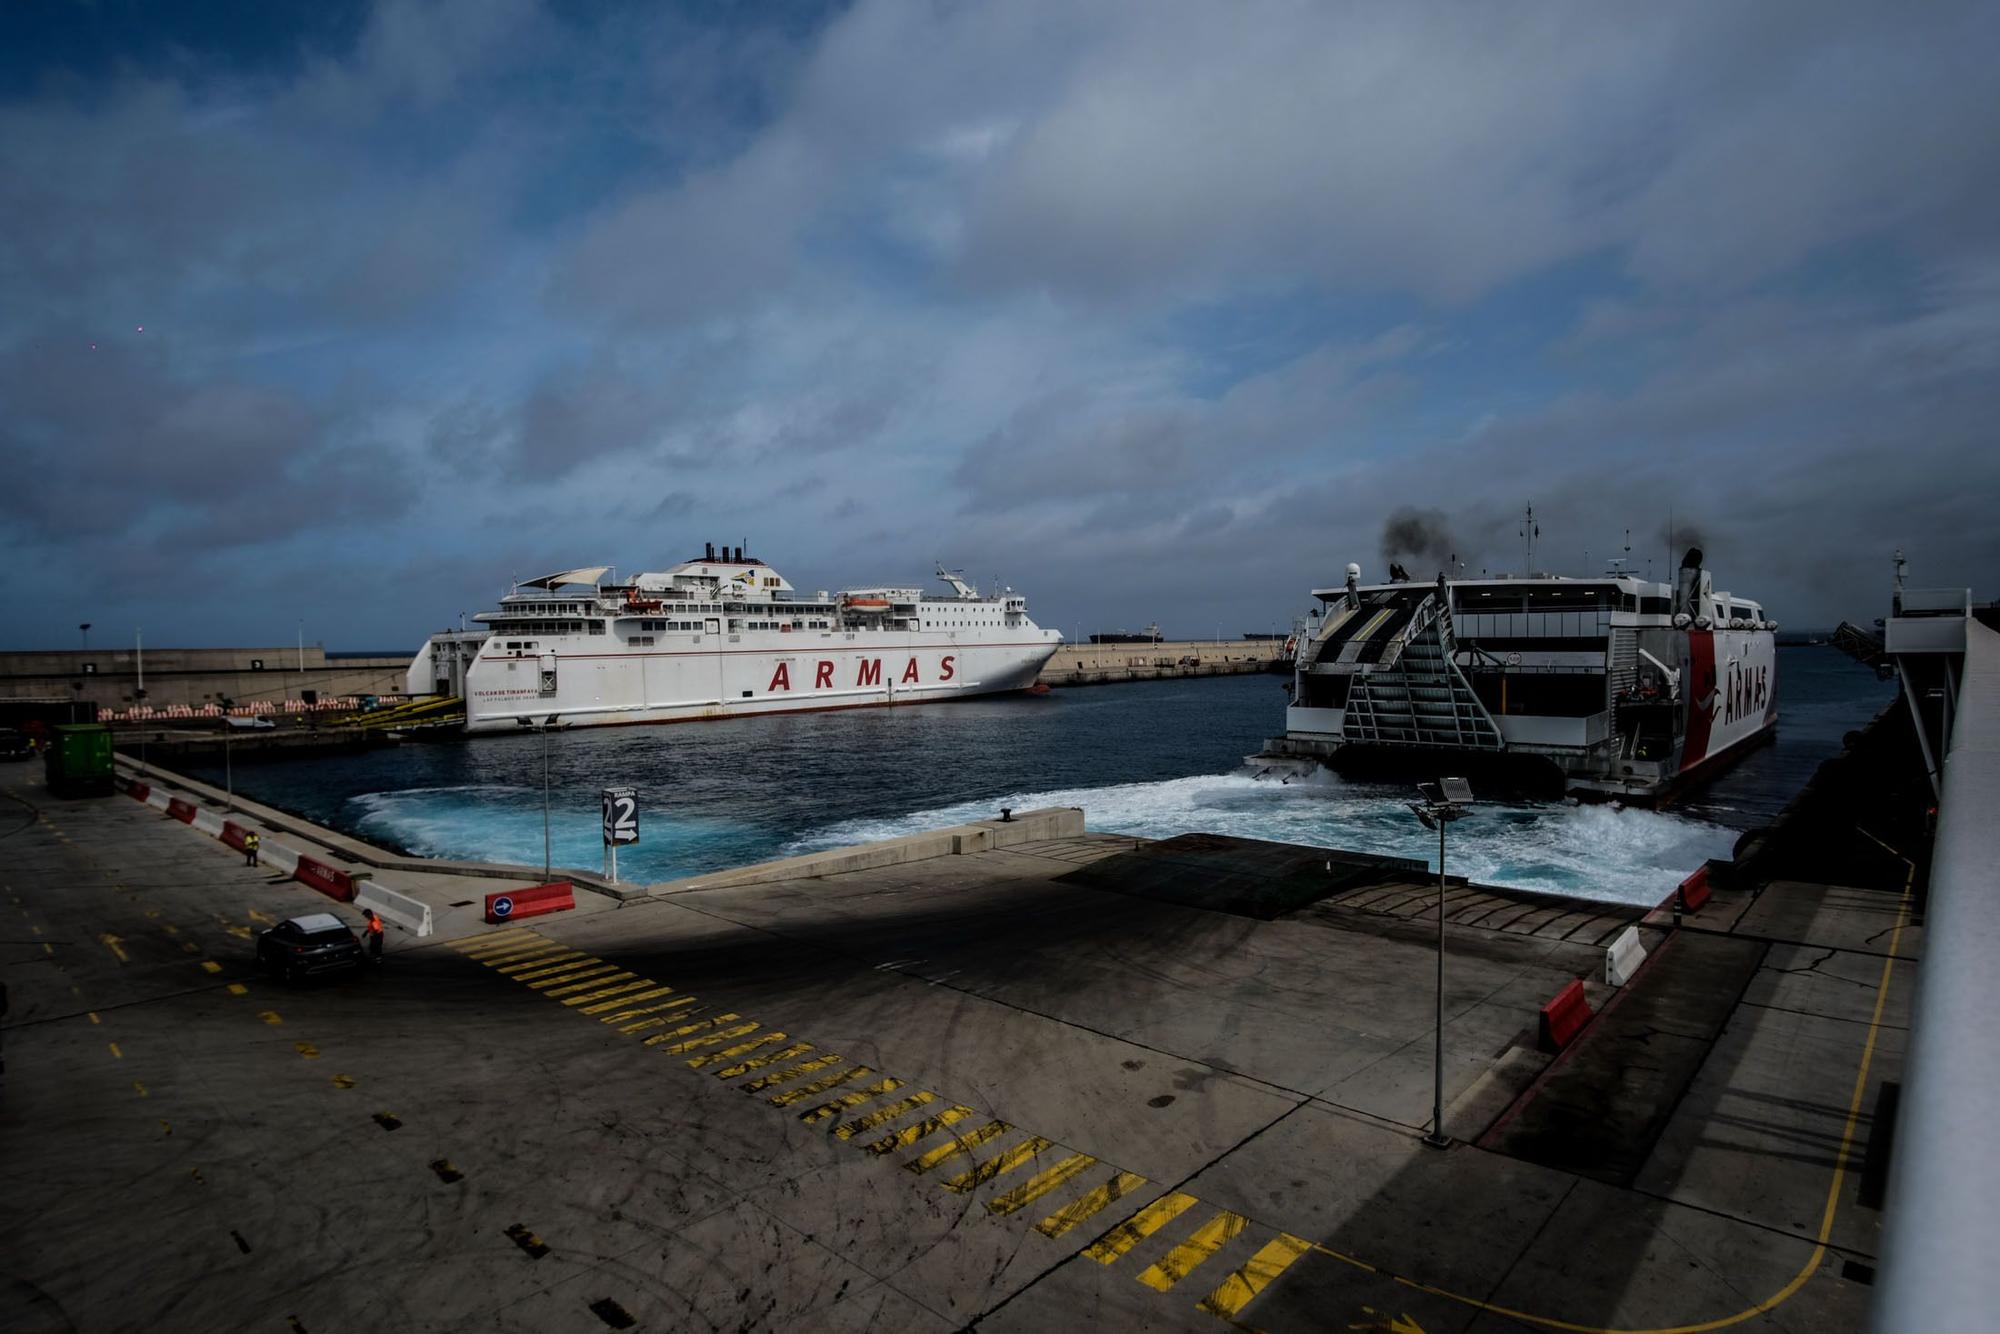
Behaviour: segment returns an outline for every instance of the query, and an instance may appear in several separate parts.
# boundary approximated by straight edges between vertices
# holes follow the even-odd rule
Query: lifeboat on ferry
[[[887,598],[871,596],[848,596],[843,599],[843,604],[846,608],[860,612],[887,612],[891,607],[891,602]]]

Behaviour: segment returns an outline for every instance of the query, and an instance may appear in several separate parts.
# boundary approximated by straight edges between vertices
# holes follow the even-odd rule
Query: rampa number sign
[[[602,791],[603,839],[606,845],[636,844],[640,838],[638,819],[636,789],[628,787],[606,788]]]

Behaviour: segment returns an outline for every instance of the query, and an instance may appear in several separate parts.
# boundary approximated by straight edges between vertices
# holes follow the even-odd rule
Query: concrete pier
[[[307,843],[436,907],[434,937],[394,933],[379,973],[291,990],[257,975],[250,950],[264,923],[307,910],[349,911],[130,796],[57,802],[26,765],[1,774],[0,974],[9,991],[0,1140],[0,1325],[10,1330],[145,1328],[433,1328],[1190,1329],[1465,1331],[1698,1327],[1860,1331],[1879,1233],[1874,1107],[1900,1068],[1918,928],[1897,827],[1847,829],[1838,879],[1798,880],[1774,853],[1677,925],[1667,910],[1637,924],[1652,957],[1621,991],[1603,983],[1605,949],[1640,912],[1454,882],[1446,887],[1445,1122],[1453,1147],[1428,1149],[1436,885],[1416,866],[1198,836],[1158,843],[1080,831],[1060,812],[996,841],[991,821],[893,852],[578,899],[578,910],[493,928],[473,906],[495,868],[376,865],[389,855],[273,815],[271,841]],[[1559,1057],[1537,1046],[1538,1007],[1579,977],[1598,1015]]]
[[[1063,645],[1044,668],[1038,681],[1049,686],[1073,686],[1188,677],[1270,672],[1281,657],[1284,640],[1219,641],[1165,641],[1156,643]]]

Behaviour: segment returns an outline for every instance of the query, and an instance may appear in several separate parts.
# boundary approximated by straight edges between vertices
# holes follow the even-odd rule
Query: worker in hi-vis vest
[[[372,908],[364,909],[366,920],[367,946],[368,956],[372,964],[380,965],[381,960],[385,928],[382,920]]]
[[[243,848],[246,858],[246,867],[258,867],[259,860],[260,835],[254,831],[249,831],[244,835]]]

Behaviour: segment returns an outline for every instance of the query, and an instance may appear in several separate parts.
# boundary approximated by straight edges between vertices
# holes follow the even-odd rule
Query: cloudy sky
[[[539,4],[523,1],[172,5],[19,0],[0,9],[0,541],[11,574],[0,645],[66,646],[86,620],[98,636],[197,645],[317,640],[336,648],[404,648],[531,575],[582,563],[657,569],[714,541],[743,542],[808,588],[922,577],[938,559],[1020,587],[1045,625],[1233,635],[1285,622],[1351,558],[1380,573],[1388,518],[1425,510],[1469,569],[1519,567],[1518,513],[1532,501],[1543,532],[1536,564],[1580,574],[1632,540],[1634,568],[1665,568],[1668,525],[1702,536],[1720,585],[1762,598],[1794,627],[1880,614],[1896,545],[1924,580],[1994,590],[2000,559],[2000,120],[1990,68],[2000,17],[1993,4],[1355,5],[1296,3]]]

